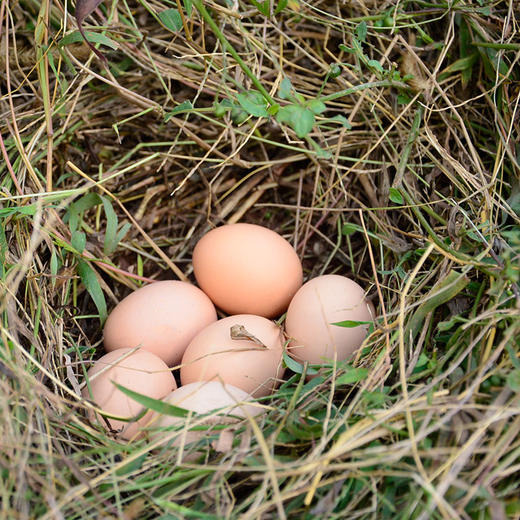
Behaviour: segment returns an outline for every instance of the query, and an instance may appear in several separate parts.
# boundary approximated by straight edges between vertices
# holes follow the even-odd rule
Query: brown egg
[[[270,318],[281,315],[286,309],[291,299],[302,283],[302,266],[297,254],[288,241],[277,233],[265,227],[244,223],[220,226],[214,229],[201,238],[193,251],[193,261],[194,273],[199,285],[218,307],[230,314],[252,314]]]
[[[246,403],[251,400],[251,396],[239,388],[216,381],[198,382],[185,385],[175,390],[162,400],[168,403],[196,413],[185,418],[156,414],[148,426],[151,431],[155,430],[154,439],[167,436],[169,432],[163,431],[167,426],[178,426],[179,432],[172,444],[176,446],[186,445],[199,440],[205,436],[213,434],[218,430],[189,430],[194,426],[222,424],[230,424],[248,416],[255,416],[264,411],[261,407]],[[203,419],[195,414],[211,414]],[[217,448],[216,442],[213,447]],[[185,456],[184,461],[189,459]]]
[[[82,391],[82,397],[93,401],[106,413],[123,418],[131,418],[137,416],[143,409],[142,405],[126,395],[114,386],[113,382],[154,399],[161,399],[177,387],[174,377],[167,366],[160,358],[151,353],[144,350],[137,350],[132,353],[132,348],[114,350],[97,360],[87,373],[90,386],[91,394],[87,384]],[[150,420],[152,415],[150,411],[137,421],[127,422],[110,418],[106,418],[112,430],[120,431],[119,436],[125,439],[129,439],[139,434],[139,430]],[[92,409],[88,414],[91,421],[95,420],[97,415]],[[104,419],[98,415],[98,420],[105,428],[109,428]]]
[[[215,308],[210,300],[201,290],[190,283],[170,280],[157,282],[144,286],[127,296],[113,309],[106,322],[104,330],[104,344],[107,351],[123,348],[140,346],[160,357],[169,367],[179,363],[188,344],[200,330],[217,319]]]
[[[312,279],[304,284],[295,295],[290,304],[286,315],[285,328],[287,334],[291,340],[289,349],[291,356],[302,362],[307,361],[312,364],[320,364],[337,356],[337,360],[345,360],[360,347],[367,334],[368,325],[360,325],[352,327],[344,327],[333,324],[344,321],[373,321],[373,309],[366,299],[363,289],[355,282],[345,277],[337,275],[324,275]]]
[[[263,317],[251,315],[235,315],[220,320],[210,325],[200,332],[190,343],[183,356],[181,370],[181,380],[183,385],[199,381],[209,381],[214,380],[233,385],[256,397],[268,395],[273,391],[279,378],[283,375],[284,369],[282,361],[283,347],[280,328],[273,322]]]

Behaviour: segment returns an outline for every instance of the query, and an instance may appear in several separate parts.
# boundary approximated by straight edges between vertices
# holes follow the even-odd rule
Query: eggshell
[[[220,424],[229,424],[235,422],[240,418],[258,415],[264,410],[260,407],[245,403],[251,400],[251,396],[244,391],[236,387],[216,381],[209,382],[198,382],[185,385],[175,390],[164,398],[165,402],[199,414],[212,414],[203,419],[194,415],[184,418],[155,414],[153,420],[149,423],[149,428],[157,431],[154,435],[154,439],[168,434],[162,430],[170,426],[177,426],[182,429],[173,441],[173,446],[179,446],[197,441],[210,433],[210,430],[202,431],[203,430],[189,431],[194,426]]]
[[[126,395],[114,386],[113,381],[129,389],[155,399],[161,399],[177,387],[174,377],[165,363],[160,358],[149,352],[141,349],[131,353],[133,349],[128,348],[115,350],[103,356],[94,363],[87,373],[92,393],[91,395],[87,385],[82,389],[82,396],[93,401],[105,412],[123,418],[132,418],[139,414],[143,409],[142,405]],[[110,418],[106,418],[112,430],[121,431],[120,436],[125,439],[129,439],[139,434],[139,430],[150,420],[153,412],[149,411],[139,421],[127,422]],[[94,421],[97,414],[91,409],[89,415],[90,420]],[[103,426],[108,427],[104,419],[98,416],[98,420]]]
[[[230,314],[252,314],[270,318],[280,315],[286,310],[291,299],[302,283],[302,266],[297,254],[288,241],[277,233],[267,228],[253,224],[239,223],[215,228],[200,239],[194,249],[193,256],[194,273],[198,283],[203,290],[218,307]]]
[[[140,346],[158,356],[170,367],[179,363],[188,344],[200,330],[217,319],[216,311],[210,299],[198,288],[187,282],[169,280],[157,282],[144,286],[127,296],[113,309],[106,322],[104,330],[104,344],[107,351],[123,348]]]
[[[286,333],[291,338],[289,349],[291,356],[300,361],[307,361],[312,364],[320,364],[327,360],[332,360],[337,353],[337,360],[345,360],[359,348],[367,335],[368,325],[361,325],[350,328],[332,324],[343,321],[373,321],[373,310],[367,301],[363,290],[357,283],[350,279],[339,275],[324,275],[312,279],[304,284],[295,295],[290,304],[286,315],[285,326]]]
[[[280,328],[273,322],[263,317],[251,315],[235,315],[220,320],[210,325],[196,335],[187,348],[182,360],[181,371],[181,380],[183,385],[199,381],[217,380],[238,387],[257,398],[272,393],[277,381],[283,374],[284,368],[282,362],[283,346]],[[254,340],[231,338],[231,328],[242,327]]]

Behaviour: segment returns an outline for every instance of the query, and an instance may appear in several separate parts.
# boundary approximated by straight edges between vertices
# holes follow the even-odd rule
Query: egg
[[[174,446],[186,445],[197,441],[207,435],[218,431],[211,432],[211,427],[206,430],[189,430],[194,426],[222,424],[230,424],[242,418],[256,416],[263,411],[261,407],[246,403],[252,399],[248,393],[236,387],[216,381],[192,383],[179,387],[163,399],[165,402],[202,415],[211,414],[204,418],[192,414],[184,418],[158,414],[154,414],[154,418],[147,427],[153,432],[153,440],[167,435],[166,428],[176,426],[179,430],[179,435],[172,441]]]
[[[281,330],[275,323],[263,317],[247,314],[230,316],[213,323],[198,333],[188,346],[183,356],[180,373],[182,385],[200,381],[218,381],[235,386],[256,397],[271,394],[279,378],[283,375],[284,369],[282,361],[283,349]]]
[[[129,389],[155,399],[162,399],[177,387],[174,377],[166,364],[158,357],[147,351],[127,348],[114,351],[103,356],[94,363],[87,373],[89,384],[82,389],[82,396],[86,399],[92,400],[98,407],[108,414],[128,419],[135,417],[143,411],[143,406],[122,392],[114,386],[113,381]],[[152,417],[152,412],[148,411],[145,415],[138,420],[129,422],[100,416],[93,410],[89,410],[89,420],[94,421],[98,415],[98,420],[104,427],[117,431],[122,438],[129,439],[140,434],[140,428],[146,424]]]
[[[368,329],[368,323],[352,327],[344,327],[334,324],[343,321],[356,321],[369,322],[373,321],[373,309],[370,303],[366,300],[364,290],[355,282],[349,278],[338,275],[324,275],[312,279],[304,284],[295,295],[291,302],[287,311],[285,323],[285,331],[290,339],[289,350],[292,357],[301,362],[307,361],[311,364],[320,364],[337,356],[337,360],[345,360],[355,352],[361,345],[366,337]]]
[[[187,346],[194,336],[207,325],[216,321],[217,317],[215,308],[210,299],[197,287],[187,282],[170,280],[156,282],[142,287],[126,297],[113,309],[106,322],[104,329],[104,348],[109,352],[117,349],[138,346],[160,357],[169,367],[179,363]]]
[[[288,241],[277,233],[263,226],[245,223],[238,223],[215,228],[202,237],[194,248],[193,257],[194,274],[199,285],[217,306],[229,314],[252,314],[270,318],[278,316],[285,312],[291,299],[302,283],[302,267],[298,255]]]

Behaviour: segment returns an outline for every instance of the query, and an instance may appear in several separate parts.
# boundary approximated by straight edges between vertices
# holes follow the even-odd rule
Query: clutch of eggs
[[[282,329],[269,319],[287,312],[285,323],[290,355],[299,361],[320,364],[331,359],[344,360],[359,348],[367,334],[367,323],[373,319],[373,310],[360,286],[350,279],[336,275],[319,276],[302,285],[302,266],[294,249],[283,237],[265,227],[249,224],[233,224],[215,228],[200,239],[193,252],[194,274],[202,290],[190,283],[170,280],[152,283],[135,291],[121,301],[108,317],[104,330],[104,346],[109,353],[98,360],[89,371],[90,390],[84,389],[83,396],[95,402],[108,418],[99,422],[126,439],[138,436],[154,414],[149,412],[135,421],[125,421],[138,415],[142,407],[117,389],[112,381],[153,398],[162,399],[200,414],[230,404],[229,397],[241,402],[271,394],[284,374]],[[177,390],[174,377],[168,368],[181,363],[180,378],[183,386]],[[156,418],[160,427],[178,423],[178,418]],[[336,325],[343,321],[360,321],[361,325],[347,328]],[[232,315],[217,321],[215,306]],[[189,439],[196,438],[195,432],[190,432]],[[90,412],[90,420],[95,419],[95,412]]]

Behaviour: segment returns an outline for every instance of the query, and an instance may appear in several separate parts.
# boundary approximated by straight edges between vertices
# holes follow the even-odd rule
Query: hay
[[[86,29],[108,59],[108,69],[75,36],[76,25],[67,2],[3,1],[0,7],[0,266],[1,270],[0,485],[2,518],[361,518],[519,518],[520,333],[519,260],[519,14],[515,1],[443,2],[289,1],[262,14],[252,2],[184,2],[182,19],[171,14],[178,2],[105,2],[85,21]],[[326,272],[351,276],[364,286],[377,310],[378,322],[356,359],[330,368],[325,377],[307,381],[291,370],[275,395],[263,402],[270,410],[259,423],[245,423],[230,453],[207,452],[206,460],[178,465],[176,450],[158,450],[146,440],[125,444],[88,422],[79,390],[90,362],[102,353],[101,319],[120,299],[146,281],[172,278],[193,280],[190,258],[195,242],[212,226],[239,221],[265,225],[289,239],[302,258],[306,279]],[[290,117],[289,103],[301,114],[297,122]]]

